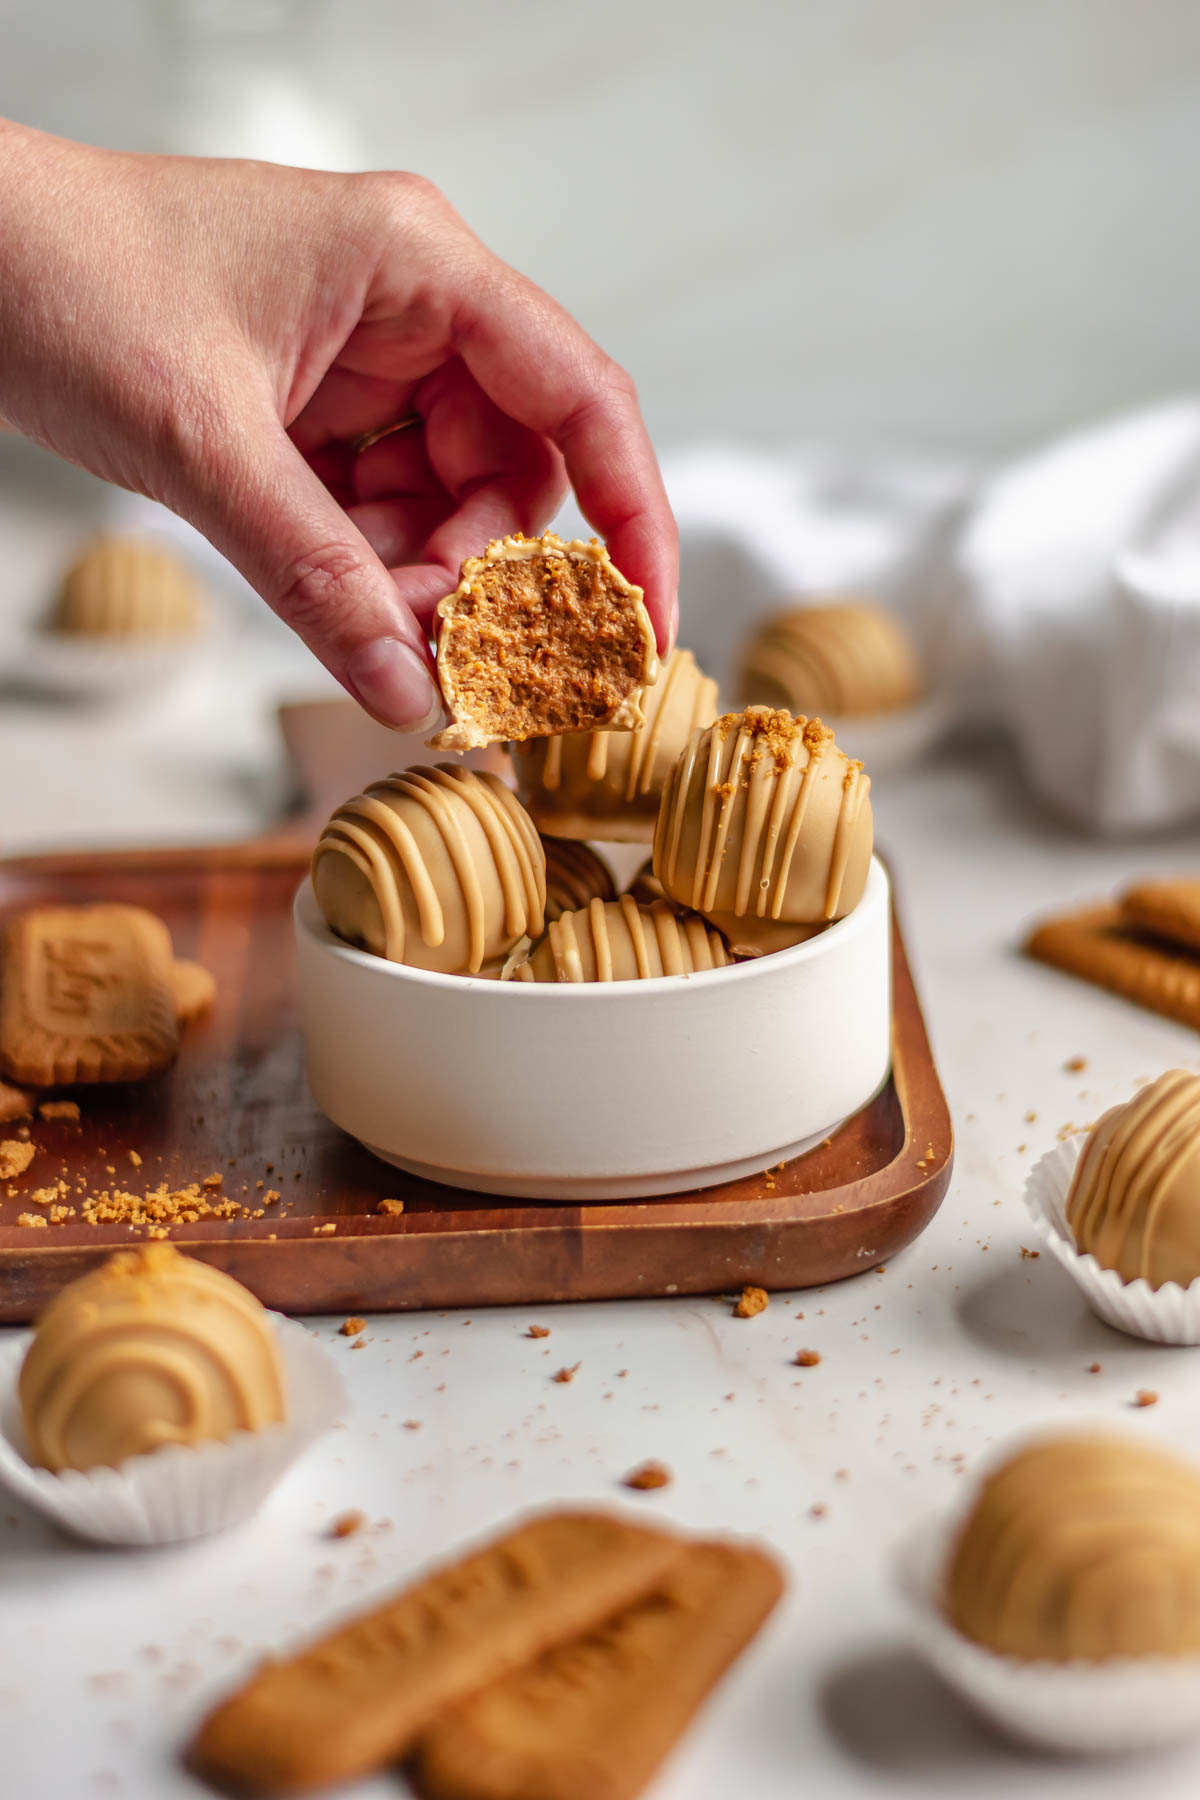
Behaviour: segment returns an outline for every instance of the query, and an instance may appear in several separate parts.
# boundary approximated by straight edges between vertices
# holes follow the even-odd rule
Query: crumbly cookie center
[[[621,703],[644,679],[645,644],[634,609],[597,562],[564,557],[539,557],[488,564],[472,582],[470,596],[456,612],[450,658],[458,705],[494,737],[519,741],[569,730],[588,729],[610,718]]]

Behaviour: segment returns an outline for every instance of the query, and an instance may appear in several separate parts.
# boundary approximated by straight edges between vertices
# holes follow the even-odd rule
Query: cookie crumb
[[[740,1318],[751,1318],[765,1311],[769,1303],[769,1297],[765,1290],[760,1287],[748,1285],[744,1287],[734,1309],[734,1316]]]
[[[16,1139],[0,1140],[0,1179],[12,1179],[24,1173],[28,1168],[37,1152],[32,1142],[23,1142]]]
[[[366,1524],[366,1516],[361,1510],[351,1509],[337,1516],[330,1524],[327,1535],[334,1539],[341,1539],[354,1535]]]
[[[559,1369],[551,1378],[555,1383],[564,1384],[572,1382],[581,1366],[581,1361],[576,1364]]]
[[[335,1233],[337,1229],[337,1225],[335,1221],[328,1221],[313,1228],[312,1235],[330,1235]]]
[[[33,1112],[33,1095],[0,1079],[0,1122],[8,1123],[27,1116]]]
[[[551,1334],[550,1329],[539,1325],[534,1324],[530,1326],[524,1335],[528,1338],[537,1340],[548,1338]]]
[[[416,1431],[421,1429],[421,1420],[409,1419],[403,1422],[403,1428],[409,1431]]]
[[[670,1485],[674,1476],[668,1467],[659,1461],[648,1460],[631,1471],[622,1478],[622,1485],[635,1491],[650,1491],[660,1489]]]
[[[820,1353],[813,1349],[800,1349],[794,1357],[795,1364],[802,1367],[813,1367],[819,1365],[822,1359]]]
[[[42,1214],[33,1214],[26,1211],[18,1215],[17,1222],[18,1226],[26,1228],[48,1228],[48,1222],[46,1216]]]
[[[828,1505],[819,1502],[813,1504],[809,1509],[809,1516],[814,1519],[822,1519],[828,1515]]]
[[[1035,1260],[1039,1258],[1040,1254],[1038,1250],[1031,1249],[1023,1245],[1019,1246],[1021,1259],[1026,1260]]]
[[[140,1168],[143,1163],[143,1159],[139,1152],[131,1149],[128,1153],[130,1163],[135,1168]]]
[[[352,1316],[343,1321],[339,1328],[339,1334],[345,1337],[356,1337],[366,1329],[366,1320],[360,1317]]]
[[[46,1101],[40,1103],[37,1110],[40,1117],[46,1121],[59,1120],[79,1121],[80,1109],[77,1102],[67,1099]]]
[[[1083,1072],[1088,1066],[1087,1058],[1081,1055],[1075,1055],[1064,1062],[1063,1067],[1065,1072],[1076,1073]]]
[[[1093,1362],[1088,1368],[1087,1372],[1091,1374],[1100,1374],[1102,1365],[1098,1362]]]
[[[1133,1403],[1136,1408],[1145,1408],[1157,1404],[1159,1396],[1155,1390],[1145,1389],[1138,1389],[1135,1395]]]
[[[384,1198],[379,1201],[376,1208],[376,1213],[387,1216],[399,1216],[405,1212],[405,1201],[394,1198]]]

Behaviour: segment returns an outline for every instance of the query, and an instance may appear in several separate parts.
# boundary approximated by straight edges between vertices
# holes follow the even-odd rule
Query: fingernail
[[[421,731],[431,726],[442,714],[442,699],[429,673],[428,664],[415,648],[395,638],[380,638],[361,646],[351,657],[346,672],[347,681],[357,697],[371,714],[384,724],[411,732]]]

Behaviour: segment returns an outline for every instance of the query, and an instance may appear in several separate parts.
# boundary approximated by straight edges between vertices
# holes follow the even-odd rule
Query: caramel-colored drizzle
[[[744,715],[735,732],[717,726],[694,733],[674,772],[657,832],[666,850],[664,880],[669,892],[679,894],[679,866],[684,823],[694,782],[704,780],[698,849],[691,875],[690,906],[702,912],[715,908],[727,843],[739,807],[746,809],[733,905],[734,915],[781,919],[792,862],[809,804],[828,754],[840,756],[831,733],[800,716],[784,765],[756,731],[752,715]],[[847,761],[825,892],[825,918],[836,917],[860,812],[871,787],[860,762]],[[704,771],[697,768],[702,750],[707,753]]]
[[[665,905],[640,906],[628,893],[612,903],[593,898],[586,909],[566,914],[550,925],[546,934],[559,982],[614,982],[622,950],[627,947],[632,953],[637,979],[684,975],[728,965],[732,960],[720,935],[699,917],[682,918]],[[528,961],[515,972],[518,979],[532,982],[536,977]],[[587,975],[589,947],[595,964],[595,975]]]
[[[1125,1105],[1112,1109],[1090,1133],[1075,1172],[1067,1200],[1067,1218],[1078,1244],[1093,1252],[1104,1267],[1130,1266],[1125,1247],[1136,1244],[1136,1273],[1147,1280],[1151,1274],[1151,1250],[1158,1217],[1182,1158],[1193,1150],[1200,1127],[1200,1078],[1176,1069],[1156,1079]]]
[[[469,933],[469,972],[477,972],[485,959],[485,898],[479,870],[451,795],[470,808],[486,836],[503,897],[506,928],[512,937],[538,933],[543,923],[535,828],[497,778],[450,765],[391,774],[339,808],[325,829],[314,856],[314,867],[323,854],[343,853],[369,881],[383,921],[386,958],[405,961],[406,930],[399,883],[406,882],[416,902],[422,942],[434,948],[446,939],[445,898],[439,893],[413,835],[400,813],[378,796],[394,793],[422,807],[438,828],[453,866]]]
[[[643,700],[647,723],[632,732],[595,731],[587,735],[586,780],[600,783],[607,775],[611,758],[627,750],[628,760],[623,797],[629,802],[651,792],[654,768],[668,723],[670,706],[685,682],[692,684],[690,715],[684,736],[699,725],[709,723],[716,706],[716,684],[700,673],[690,652],[678,652],[670,658],[656,685],[646,690]],[[539,783],[544,790],[552,793],[561,787],[563,776],[564,735],[547,740]]]

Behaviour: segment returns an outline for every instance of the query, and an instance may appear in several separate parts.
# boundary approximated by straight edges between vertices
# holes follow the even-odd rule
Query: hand
[[[95,150],[0,121],[0,418],[73,462],[170,507],[201,530],[367,708],[385,724],[419,730],[438,714],[425,631],[435,602],[457,585],[460,562],[497,535],[541,530],[572,483],[583,511],[625,575],[641,586],[663,650],[675,634],[678,537],[630,380],[558,305],[487,250],[430,184],[408,174],[332,175],[261,164],[138,156]],[[407,417],[416,422],[360,450],[359,441]]]

